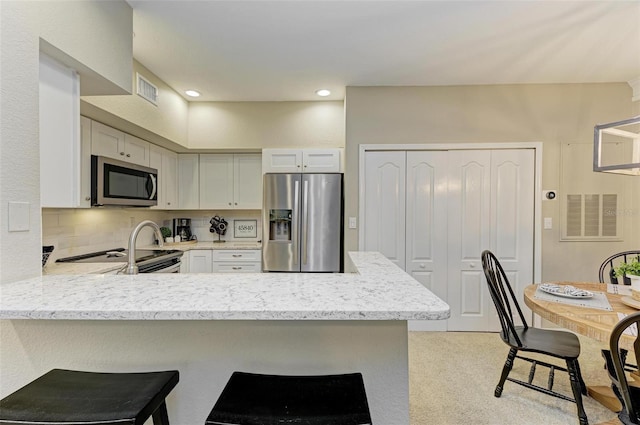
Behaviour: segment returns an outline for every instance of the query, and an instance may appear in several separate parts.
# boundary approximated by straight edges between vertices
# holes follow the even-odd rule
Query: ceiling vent
[[[138,73],[136,73],[137,79],[137,94],[148,101],[157,106],[158,104],[158,87],[153,84],[141,75]]]

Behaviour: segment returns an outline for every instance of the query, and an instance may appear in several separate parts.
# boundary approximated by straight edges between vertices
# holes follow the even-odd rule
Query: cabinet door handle
[[[227,204],[230,206],[233,204],[230,202]]]
[[[124,152],[120,152],[120,155],[123,156],[126,154]]]
[[[237,258],[242,257],[242,254],[232,254],[232,258],[233,257]]]
[[[233,270],[240,270],[243,268],[241,267],[232,267]]]
[[[130,154],[126,154],[126,157],[131,157],[131,155]]]

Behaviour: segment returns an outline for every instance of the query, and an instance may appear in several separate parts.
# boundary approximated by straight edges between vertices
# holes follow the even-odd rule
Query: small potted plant
[[[166,227],[160,227],[160,231],[163,237],[164,241],[168,243],[173,242],[172,237],[171,239],[172,232],[170,228]]]
[[[632,291],[632,297],[640,302],[640,259],[636,257],[630,261],[621,264],[615,268],[615,276],[619,278],[621,277],[624,279],[625,277],[629,279],[631,283]]]

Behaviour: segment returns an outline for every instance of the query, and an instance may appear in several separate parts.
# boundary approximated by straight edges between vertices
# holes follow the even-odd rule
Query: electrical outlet
[[[355,229],[357,228],[357,224],[356,217],[349,217],[349,229]]]

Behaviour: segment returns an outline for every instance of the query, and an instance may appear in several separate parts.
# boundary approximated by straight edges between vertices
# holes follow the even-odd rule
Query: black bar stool
[[[356,425],[371,424],[371,420],[362,375],[358,373],[334,375],[308,376],[289,376],[254,374],[235,371],[232,375],[208,417],[204,425],[280,425],[284,423],[294,423],[298,425]]]
[[[141,425],[152,416],[154,425],[169,425],[165,399],[179,381],[179,371],[169,371],[138,373],[98,373],[57,369],[53,369],[0,401],[0,424],[40,425],[51,424],[80,425],[103,424],[122,424]]]

